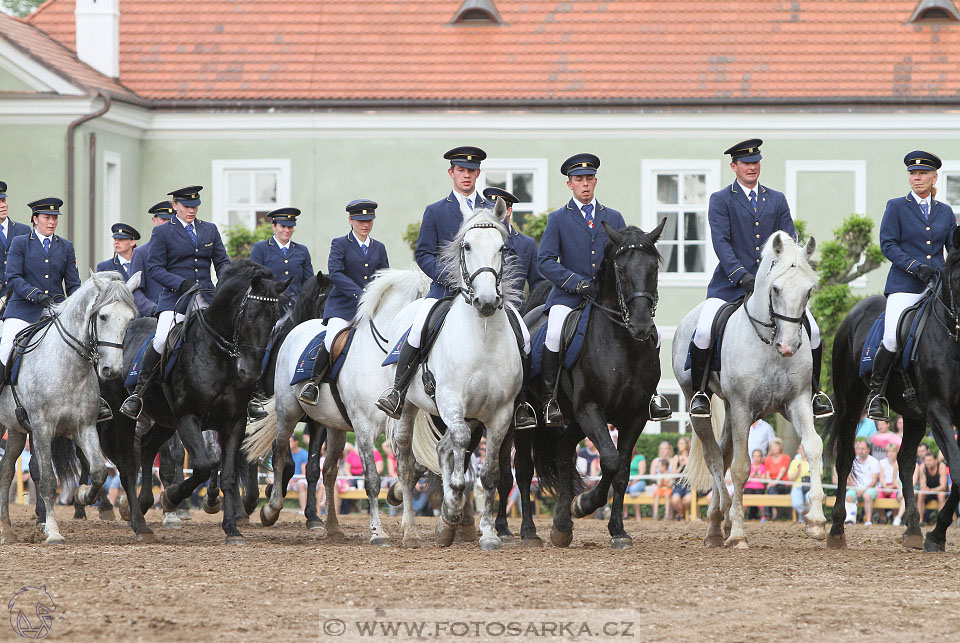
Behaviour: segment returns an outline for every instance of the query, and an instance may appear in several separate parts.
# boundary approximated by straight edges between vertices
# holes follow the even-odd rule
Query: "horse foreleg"
[[[333,543],[340,543],[344,541],[345,537],[340,527],[337,516],[336,495],[335,491],[339,469],[338,464],[343,451],[346,440],[346,432],[327,430],[327,451],[323,468],[323,475],[326,500],[327,516],[326,525],[327,539]]]
[[[190,497],[203,482],[210,480],[211,474],[217,470],[220,464],[220,456],[214,439],[212,447],[201,429],[197,417],[189,414],[181,418],[177,430],[188,454],[192,470],[192,474],[182,482],[173,484],[161,493],[161,503],[165,512],[173,512],[182,500]],[[204,502],[204,509],[210,513],[217,513],[210,503],[219,503],[219,491],[209,485]]]
[[[274,466],[274,482],[269,487],[269,493],[268,502],[260,509],[260,518],[262,526],[273,526],[278,519],[283,506],[285,487],[282,478],[282,470]],[[271,459],[272,463],[285,462],[289,446],[289,440],[275,439]]]
[[[701,418],[691,418],[695,434],[697,439],[688,459],[687,469],[691,471],[700,466],[696,461],[696,448],[700,451],[704,463],[710,472],[712,493],[707,513],[708,530],[703,543],[707,547],[721,547],[725,541],[722,526],[724,519],[728,515],[731,503],[731,499],[724,482],[725,470],[723,452],[714,435],[712,420]]]
[[[728,430],[732,433],[733,447],[733,460],[731,470],[734,487],[734,494],[733,503],[730,511],[731,527],[730,535],[725,542],[726,547],[743,548],[748,548],[744,524],[744,516],[743,501],[744,485],[750,473],[750,460],[748,452],[748,436],[749,428],[752,423],[751,418],[737,405],[729,404],[727,414]]]
[[[534,429],[516,432],[514,436],[516,480],[521,506],[521,544],[526,547],[542,547],[543,541],[537,534],[534,520],[535,516],[534,502],[531,497],[531,487],[534,470],[532,454],[532,432],[540,429]]]
[[[601,478],[594,487],[574,498],[571,511],[575,518],[583,518],[593,513],[600,508],[606,505],[610,487],[619,470],[621,457],[614,445],[601,409],[595,402],[590,401],[582,404],[576,413],[577,421],[586,437],[590,438],[598,450],[601,469]]]
[[[6,448],[0,463],[0,544],[11,544],[16,542],[16,535],[12,527],[9,514],[9,491],[14,475],[22,475],[17,464],[26,442],[26,434],[18,430],[9,430]]]
[[[245,474],[243,488],[244,488],[243,503],[244,517],[250,516],[256,508],[259,502],[260,495],[259,482],[259,463],[255,461],[249,463],[241,450],[238,456],[240,460],[239,466],[242,468],[239,470]]]
[[[38,495],[35,505],[35,510],[36,520],[35,524],[37,528],[44,528],[46,521],[46,511],[45,504]],[[37,489],[39,489],[40,475],[40,468],[37,458],[31,457],[28,467],[30,477]]]
[[[920,526],[920,515],[917,504],[917,496],[914,489],[913,479],[916,466],[916,457],[917,449],[925,433],[926,427],[925,421],[904,418],[904,428],[901,447],[898,453],[898,460],[901,485],[905,506],[903,521],[906,528],[902,538],[903,545],[908,548],[923,549],[923,538]]]
[[[95,425],[80,428],[76,436],[76,442],[88,463],[90,486],[83,484],[78,487],[76,497],[77,501],[84,505],[92,504],[99,495],[107,476],[105,459],[99,444],[99,435]]]
[[[209,474],[207,478],[207,490],[202,507],[207,514],[217,514],[223,506],[220,496],[220,469],[222,465],[222,452],[218,440],[217,431],[205,430],[202,435],[207,455],[214,464],[209,470]],[[204,480],[196,480],[197,488]],[[192,496],[192,491],[183,498]],[[190,485],[195,481],[190,480]]]
[[[438,393],[438,405],[441,417],[449,428],[437,444],[437,452],[442,474],[443,498],[441,505],[441,519],[438,523],[436,533],[437,543],[444,547],[450,546],[455,538],[457,528],[463,516],[466,484],[465,459],[469,449],[472,433],[463,416],[462,409],[457,406],[458,402],[444,404],[440,398],[442,393]]]
[[[512,540],[514,535],[509,528],[507,512],[507,507],[514,484],[514,478],[511,468],[511,447],[515,439],[515,429],[511,426],[507,436],[503,441],[498,455],[500,462],[500,473],[497,487],[498,501],[498,509],[495,524],[497,534],[503,542]]]
[[[226,535],[226,545],[240,545],[245,544],[245,538],[236,526],[236,514],[238,510],[242,512],[242,506],[238,506],[240,499],[237,489],[237,471],[239,446],[244,433],[246,419],[244,414],[228,429],[226,435],[221,432],[222,448],[220,479],[221,484],[224,494],[222,527]]]
[[[156,537],[145,521],[144,513],[141,509],[141,503],[136,501],[138,476],[141,469],[138,459],[138,452],[134,441],[121,440],[119,450],[111,454],[118,471],[123,489],[126,494],[130,525],[135,534],[136,542],[151,543],[156,542]],[[150,477],[143,477],[143,488],[149,491],[152,505],[152,481]],[[147,476],[151,475],[148,470]]]
[[[954,517],[960,495],[960,449],[954,436],[952,418],[939,399],[932,399],[928,404],[927,417],[932,429],[932,434],[945,458],[950,474],[951,485],[949,497],[942,508],[938,511],[936,524],[933,530],[927,532],[924,544],[924,552],[945,552],[946,532]],[[926,503],[922,502],[921,507]]]
[[[82,449],[78,449],[76,453],[80,464],[80,471],[78,485],[86,485],[90,475],[90,468],[86,457]],[[73,504],[74,508],[74,520],[83,520],[87,518],[85,509],[87,504],[92,503],[85,503],[80,500],[79,487],[74,496]]]
[[[139,463],[141,478],[141,486],[137,500],[141,514],[146,514],[155,503],[153,492],[153,476],[152,469],[153,463],[162,445],[175,430],[155,424],[141,434],[140,457]],[[137,432],[141,430],[141,419],[137,426]]]
[[[494,515],[494,509],[496,502],[496,492],[501,479],[501,469],[503,465],[500,457],[491,456],[487,457],[480,473],[480,481],[484,490],[484,507],[479,524],[481,532],[480,545],[482,550],[495,550],[501,548],[502,542],[496,531]],[[512,399],[508,407],[501,409],[491,424],[487,425],[487,454],[501,454],[503,444],[510,444],[506,441],[513,413]]]
[[[381,483],[381,479],[377,469],[374,454],[375,447],[374,442],[377,432],[373,427],[376,427],[378,418],[372,418],[364,413],[355,424],[356,446],[359,452],[363,468],[364,484],[368,500],[369,529],[371,533],[370,544],[381,546],[389,545],[389,536],[382,526],[379,505],[379,495]],[[381,414],[379,410],[373,409],[370,413]]]
[[[804,522],[805,533],[812,538],[823,539],[826,533],[825,528],[826,522],[822,506],[825,494],[822,485],[822,461],[823,443],[813,424],[813,415],[809,392],[804,390],[800,398],[795,400],[788,410],[787,417],[793,424],[801,441],[810,469],[810,485],[809,500],[810,508],[807,513]]]
[[[306,424],[310,439],[307,463],[305,469],[307,484],[307,498],[305,510],[306,525],[308,530],[314,530],[323,528],[324,524],[317,512],[317,486],[321,476],[321,467],[320,460],[322,444],[326,441],[327,431],[325,427],[314,420],[307,418]]]
[[[44,504],[46,513],[44,528],[47,537],[46,544],[64,544],[65,540],[60,533],[54,514],[57,490],[57,482],[52,463],[52,451],[50,441],[43,436],[43,431],[38,429],[36,420],[34,420],[34,429],[31,435],[31,445],[33,449],[33,455],[38,461],[40,476],[38,490]]]
[[[611,546],[615,549],[624,549],[632,547],[633,543],[632,538],[626,533],[623,523],[623,507],[624,497],[629,482],[630,462],[632,455],[633,449],[646,423],[645,419],[639,418],[625,431],[621,431],[617,446],[619,457],[618,467],[612,483],[613,492],[611,512],[608,524],[608,530],[611,536]]]
[[[402,546],[415,548],[420,546],[420,541],[415,512],[413,508],[413,499],[414,489],[421,475],[416,470],[416,463],[412,450],[413,424],[416,408],[411,404],[407,403],[404,408],[400,419],[395,422],[392,441],[398,466],[398,483],[402,490],[403,515],[401,520],[402,538]]]

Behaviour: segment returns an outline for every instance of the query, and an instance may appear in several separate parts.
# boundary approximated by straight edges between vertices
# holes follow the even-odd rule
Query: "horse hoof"
[[[442,547],[447,547],[451,546],[456,535],[458,525],[455,523],[447,523],[442,517],[436,526],[436,540],[438,545]]]
[[[64,545],[66,541],[63,536],[58,534],[48,536],[46,540],[45,539],[45,544],[54,545]]]
[[[242,515],[235,518],[235,524],[238,526],[248,526],[250,523],[250,518],[246,515]]]
[[[903,546],[906,548],[920,550],[924,548],[924,542],[921,534],[905,534],[903,536]]]
[[[264,505],[260,511],[260,518],[262,526],[268,527],[273,525],[276,523],[279,516],[279,512],[271,517],[266,512],[268,505]]]
[[[574,518],[585,518],[588,514],[582,509],[581,504],[582,495],[577,495],[571,502],[571,506],[570,511]]]
[[[473,542],[477,540],[478,536],[478,532],[474,523],[472,522],[467,525],[462,524],[458,527],[457,534],[461,542]]]
[[[152,532],[144,532],[142,533],[138,533],[135,538],[136,542],[144,544],[153,544],[157,542],[156,535]]]
[[[336,544],[342,544],[346,542],[346,538],[342,531],[337,531],[328,533],[327,539],[329,543]]]
[[[399,483],[394,483],[389,487],[386,498],[387,502],[392,506],[398,506],[402,505],[402,490],[399,485]]]
[[[13,544],[17,542],[17,538],[15,532],[11,529],[4,529],[0,531],[0,545],[4,545]]]
[[[319,530],[324,529],[324,524],[322,520],[318,519],[312,519],[306,521],[306,527],[308,531],[315,531]]]
[[[569,547],[572,541],[573,537],[572,531],[566,532],[558,530],[555,526],[551,531],[550,539],[553,546],[561,548]]]
[[[928,553],[945,552],[945,542],[938,542],[931,537],[933,533],[932,531],[927,533],[927,535],[924,541],[923,550]]]
[[[522,547],[527,548],[542,548],[544,544],[542,539],[536,535],[531,537],[526,537],[521,539],[521,543]]]
[[[725,547],[733,549],[742,549],[744,550],[749,548],[746,537],[737,537],[735,538],[728,538],[725,543]]]
[[[84,520],[87,518],[84,505],[75,505],[75,510],[73,518],[75,520]]]
[[[723,547],[724,543],[724,539],[719,535],[709,535],[704,540],[704,546],[707,548],[718,548]]]
[[[112,507],[111,508],[99,511],[99,520],[104,521],[111,522],[116,520],[116,513]]]
[[[181,529],[182,526],[181,521],[174,512],[166,513],[163,521],[162,526],[165,529],[169,529],[174,530]]]
[[[628,536],[618,537],[611,538],[611,548],[619,550],[633,548],[633,542],[632,538]]]
[[[192,519],[190,510],[185,507],[179,507],[176,512],[177,516],[183,521],[187,521]]]
[[[166,488],[160,493],[160,502],[164,512],[167,513],[176,511],[176,505],[171,502],[168,497]]]
[[[390,541],[389,537],[385,536],[372,536],[370,542],[371,545],[381,547],[390,547]]]
[[[226,545],[245,545],[245,537],[241,535],[237,535],[233,536],[226,536]]]
[[[493,537],[491,538],[481,539],[480,544],[481,550],[488,551],[500,550],[502,545],[500,537]]]
[[[846,548],[846,543],[845,534],[841,533],[842,534],[830,534],[827,536],[826,543],[827,548],[832,549],[842,549]]]
[[[81,498],[88,497],[90,490],[90,485],[82,484],[77,487],[76,493],[76,497],[78,501],[83,505],[87,505],[92,504],[89,502],[84,502]]]
[[[810,538],[818,540],[823,540],[826,535],[826,522],[816,522],[807,520],[804,527],[804,533]]]
[[[208,514],[216,514],[221,510],[222,506],[222,502],[218,495],[213,504],[208,504],[206,498],[202,505],[203,510]],[[209,496],[205,497],[209,499]]]
[[[418,549],[421,545],[421,541],[419,537],[406,537],[402,539],[402,547],[406,549]]]

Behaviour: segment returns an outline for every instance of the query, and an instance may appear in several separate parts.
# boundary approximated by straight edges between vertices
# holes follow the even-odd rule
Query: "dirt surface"
[[[285,511],[275,527],[246,526],[247,545],[226,547],[218,519],[196,510],[180,531],[162,530],[158,511],[147,516],[161,544],[137,545],[124,522],[73,521],[71,508],[57,508],[66,546],[45,546],[25,506],[11,506],[19,543],[0,547],[3,562],[0,603],[5,604],[23,585],[45,585],[57,607],[48,640],[94,641],[117,640],[252,640],[270,636],[282,640],[371,640],[323,634],[321,618],[352,613],[355,608],[453,608],[466,617],[494,607],[499,617],[521,608],[565,610],[574,618],[586,618],[597,609],[628,608],[633,623],[625,639],[681,640],[858,640],[905,637],[952,640],[960,630],[959,531],[951,528],[945,555],[902,550],[898,541],[903,528],[888,526],[848,527],[848,549],[835,552],[803,536],[796,525],[748,523],[749,551],[707,550],[701,545],[705,523],[628,522],[635,547],[624,551],[610,550],[605,521],[587,519],[577,522],[572,547],[532,549],[507,544],[501,551],[482,552],[477,543],[457,543],[445,550],[433,544],[434,519],[420,519],[423,546],[418,550],[369,546],[365,515],[346,516],[342,523],[347,539],[344,544],[329,544],[322,532],[306,532],[302,516]],[[399,517],[385,517],[384,523],[394,541],[399,541]],[[9,624],[0,621],[0,640],[21,640]],[[537,521],[541,536],[548,541],[549,521]]]

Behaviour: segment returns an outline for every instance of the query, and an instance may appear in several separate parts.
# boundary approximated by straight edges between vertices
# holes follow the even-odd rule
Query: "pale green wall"
[[[0,125],[0,178],[8,184],[9,215],[16,221],[30,223],[30,211],[26,204],[36,199],[52,196],[66,200],[65,126],[18,125],[14,126]]]
[[[14,76],[8,71],[0,67],[0,92],[17,92],[34,91],[32,87],[18,78]]]

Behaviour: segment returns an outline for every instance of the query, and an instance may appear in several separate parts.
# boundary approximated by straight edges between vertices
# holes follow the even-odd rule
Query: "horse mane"
[[[631,244],[635,245],[644,253],[654,257],[659,264],[663,264],[663,258],[649,234],[637,226],[628,226],[619,231],[623,236],[622,242],[615,244],[613,240],[608,238],[604,251],[603,257],[594,278],[596,292],[600,292],[603,285],[604,275],[608,266],[619,249]]]
[[[424,274],[416,264],[412,264],[410,269],[400,269],[388,268],[377,271],[372,282],[367,288],[360,300],[355,320],[372,319],[376,314],[380,306],[387,294],[399,290],[403,295],[404,301],[411,301],[425,296],[431,284],[431,280]]]
[[[329,276],[325,275],[319,271],[315,276],[305,281],[293,309],[291,317],[295,325],[310,319],[322,317],[323,307],[327,296],[333,288],[333,283]]]
[[[441,248],[440,253],[437,258],[444,284],[454,290],[458,290],[461,282],[460,257],[460,248],[466,234],[476,226],[480,224],[489,225],[496,229],[501,235],[503,243],[507,242],[508,236],[506,227],[494,214],[494,208],[481,208],[474,211],[474,215],[463,222],[455,237]],[[501,272],[501,290],[504,301],[517,304],[522,297],[522,287],[517,287],[521,282],[519,268],[516,261],[505,260]]]
[[[95,273],[103,288],[91,304],[93,310],[98,310],[104,306],[116,302],[121,302],[129,306],[132,310],[137,311],[136,303],[131,292],[126,286],[126,282],[120,273],[111,270]],[[76,292],[64,301],[52,306],[54,312],[61,313],[69,306],[72,301],[78,301],[85,298],[91,290],[97,290],[92,278],[84,281]]]
[[[769,284],[780,278],[789,271],[796,269],[814,283],[818,283],[817,275],[810,265],[803,247],[798,245],[790,235],[782,231],[777,231],[770,236],[763,246],[761,263],[758,269],[758,275],[765,275],[765,283]],[[779,237],[782,241],[782,249],[778,258],[775,254],[773,248],[774,241]]]
[[[239,283],[243,283],[244,287],[254,280],[258,276],[264,279],[273,280],[274,276],[272,272],[264,266],[246,258],[242,258],[231,262],[225,270],[217,285],[217,290],[234,287]]]

